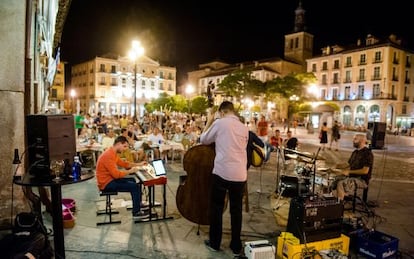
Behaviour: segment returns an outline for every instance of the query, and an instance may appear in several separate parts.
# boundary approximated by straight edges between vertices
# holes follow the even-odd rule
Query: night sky
[[[298,5],[298,0],[250,1],[217,0],[203,1],[191,1],[145,0],[72,0],[62,36],[61,49],[61,60],[67,62],[69,66],[108,53],[127,55],[130,48],[132,39],[139,39],[144,47],[146,55],[168,66],[177,67],[178,85],[184,84],[187,72],[197,69],[198,64],[218,59],[231,63],[277,57],[282,57],[284,35],[292,32],[294,24],[294,12]],[[302,0],[302,5],[305,10],[307,31],[314,35],[315,46],[315,54],[320,54],[320,48],[333,44],[344,45],[356,43],[358,38],[364,38],[368,33],[384,39],[393,33],[403,40],[410,49],[414,49],[414,35],[412,27],[414,14],[407,6],[409,2],[401,0],[388,1],[360,0],[335,1],[329,0]],[[393,6],[383,5],[390,2]]]

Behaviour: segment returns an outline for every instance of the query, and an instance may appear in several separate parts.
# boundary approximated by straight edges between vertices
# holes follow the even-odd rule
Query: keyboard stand
[[[150,213],[149,218],[140,220],[136,220],[133,222],[138,223],[143,223],[148,222],[165,220],[174,219],[171,215],[167,217],[166,213],[167,215],[166,208],[167,210],[166,189],[167,179],[165,176],[165,180],[161,181],[157,181],[156,183],[152,183],[147,185],[144,182],[143,184],[148,187],[149,197],[149,211]],[[156,185],[161,185],[162,191],[162,212],[160,217],[155,209],[156,205],[155,204],[155,189]],[[153,208],[154,210],[156,212],[153,212]]]

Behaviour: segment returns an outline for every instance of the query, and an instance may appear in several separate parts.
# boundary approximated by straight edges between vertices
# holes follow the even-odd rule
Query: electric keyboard
[[[153,167],[149,165],[145,166],[144,166],[141,168],[135,173],[137,178],[141,181],[140,182],[144,184],[144,186],[147,186],[159,184],[166,184],[166,180],[167,178],[163,176],[159,177],[155,176],[155,171]]]

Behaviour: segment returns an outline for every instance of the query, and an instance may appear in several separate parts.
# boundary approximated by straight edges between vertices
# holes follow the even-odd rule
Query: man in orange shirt
[[[268,142],[268,123],[264,115],[261,115],[259,122],[257,124],[257,134],[261,140],[265,143]]]
[[[119,158],[117,154],[122,152],[129,148],[128,140],[123,136],[118,136],[115,140],[113,146],[106,150],[99,156],[96,167],[96,175],[98,188],[103,191],[107,191],[130,192],[132,197],[133,209],[132,211],[134,220],[144,219],[149,217],[149,212],[141,209],[141,186],[137,184],[134,178],[124,176],[126,176],[135,173],[137,170],[136,166],[141,166],[146,164],[146,162],[142,162],[136,163],[125,161]],[[128,170],[119,170],[118,167],[122,167]]]

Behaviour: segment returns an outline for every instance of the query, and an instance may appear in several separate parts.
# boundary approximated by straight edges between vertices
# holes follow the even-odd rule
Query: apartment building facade
[[[307,71],[315,74],[317,80],[315,96],[319,102],[335,102],[341,109],[332,116],[348,128],[366,128],[369,122],[386,122],[388,129],[400,128],[405,129],[411,128],[414,121],[414,73],[413,63],[414,52],[403,47],[402,43],[394,34],[386,39],[380,39],[372,35],[368,35],[364,40],[358,40],[355,45],[344,47],[336,45],[323,48],[321,55],[307,59]]]
[[[134,93],[136,87],[136,94],[137,116],[141,116],[145,113],[144,104],[159,96],[160,93],[166,93],[170,95],[176,95],[176,68],[162,65],[158,62],[144,55],[138,59],[136,64],[127,57],[122,57],[111,54],[108,54],[73,66],[71,73],[71,84],[70,88],[74,90],[75,95],[73,100],[76,104],[76,111],[81,110],[91,114],[95,114],[99,112],[105,115],[120,115],[125,114],[130,115],[134,115]]]

